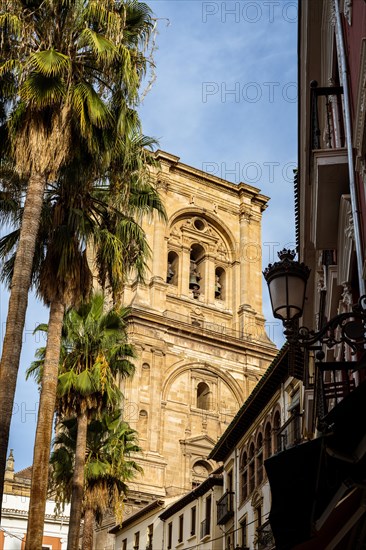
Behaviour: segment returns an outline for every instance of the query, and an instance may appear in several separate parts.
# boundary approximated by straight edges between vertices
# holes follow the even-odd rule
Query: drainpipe
[[[338,46],[337,51],[337,55],[340,66],[342,78],[344,106],[345,128],[348,158],[349,178],[352,212],[354,228],[358,275],[360,296],[365,294],[365,281],[363,278],[363,257],[360,227],[360,213],[357,193],[355,181],[354,164],[352,141],[350,102],[348,84],[348,75],[343,35],[342,23],[339,6],[339,0],[333,0],[335,16],[335,26],[337,42]]]
[[[234,541],[233,539],[234,548],[239,545],[239,538],[238,519],[238,515],[236,503],[239,503],[240,497],[240,473],[239,475],[240,465],[239,460],[240,456],[240,452],[237,447],[235,450],[235,469],[234,473],[235,475],[234,496],[233,500],[234,514]]]

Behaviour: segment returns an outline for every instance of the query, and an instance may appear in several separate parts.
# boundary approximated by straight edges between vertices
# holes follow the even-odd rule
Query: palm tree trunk
[[[84,484],[84,476],[85,460],[87,436],[87,431],[88,421],[87,414],[84,412],[78,415],[77,422],[77,434],[74,471],[73,478],[69,528],[67,550],[78,550],[79,544],[79,537],[82,512],[82,507]]]
[[[82,550],[93,550],[93,546],[94,524],[95,516],[94,511],[91,507],[87,507],[84,514],[84,520],[83,537]]]
[[[37,550],[42,547],[45,510],[47,496],[49,463],[54,413],[55,409],[62,330],[65,305],[60,301],[55,301],[51,303],[49,320],[42,386],[38,414],[37,427],[34,450],[32,472],[32,480],[26,541],[25,550]]]
[[[22,344],[23,331],[28,300],[28,293],[30,285],[35,246],[39,225],[46,179],[44,175],[32,174],[29,180],[18,246],[15,261],[9,301],[6,329],[0,366],[0,519],[6,461],[10,427]]]

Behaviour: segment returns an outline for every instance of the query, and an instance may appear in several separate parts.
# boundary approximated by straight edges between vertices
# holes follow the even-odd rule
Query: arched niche
[[[263,480],[263,435],[261,431],[257,434],[256,443],[256,485],[260,484]]]
[[[255,488],[255,447],[254,442],[252,442],[249,447],[248,467],[249,469],[249,493],[253,492]]]
[[[214,290],[215,296],[214,296],[216,300],[220,300],[224,301],[226,298],[227,291],[226,278],[226,272],[224,268],[220,267],[216,267],[215,272],[215,288]]]
[[[172,386],[176,381],[179,378],[185,373],[190,370],[193,375],[196,371],[199,373],[199,377],[202,378],[202,371],[207,371],[208,374],[215,375],[228,389],[231,395],[231,399],[235,401],[235,407],[238,408],[243,403],[244,397],[243,390],[239,384],[228,371],[224,374],[219,367],[205,363],[201,363],[197,362],[185,364],[181,360],[170,367],[167,372],[166,377],[163,383],[162,392],[162,400],[167,401],[169,397],[169,393]]]
[[[236,240],[232,232],[229,228],[218,216],[211,212],[202,212],[202,209],[190,206],[190,207],[181,209],[170,218],[168,222],[168,234],[172,234],[174,231],[174,227],[181,221],[191,219],[193,222],[193,226],[197,232],[202,231],[204,234],[204,228],[200,229],[194,224],[197,218],[210,225],[215,229],[222,239],[225,246],[225,250],[229,263],[235,259],[237,249],[236,244]]]
[[[141,388],[146,389],[149,387],[150,381],[150,366],[148,363],[144,362],[141,367]]]
[[[265,459],[269,458],[272,454],[272,429],[271,422],[267,421],[264,432],[264,457]]]
[[[176,252],[172,250],[168,252],[167,267],[167,273],[166,282],[169,284],[176,286],[178,285],[179,275],[179,256]]]
[[[147,439],[148,429],[148,412],[143,409],[139,411],[138,434],[141,439]]]
[[[204,382],[200,382],[197,386],[196,395],[196,404],[197,408],[204,410],[209,410],[210,408],[210,390],[209,385]]]
[[[192,488],[196,487],[204,481],[209,475],[213,471],[212,467],[208,461],[201,459],[195,461],[192,467]]]
[[[206,252],[203,246],[195,242],[191,247],[190,254],[190,268],[189,289],[194,299],[198,299],[200,295],[205,293],[205,273],[206,269],[205,265],[206,263]]]

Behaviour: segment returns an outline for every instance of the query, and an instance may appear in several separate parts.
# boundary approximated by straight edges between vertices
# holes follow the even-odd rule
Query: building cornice
[[[238,195],[244,195],[259,204],[264,208],[270,197],[261,194],[259,189],[243,182],[235,184],[221,178],[180,162],[180,158],[167,152],[158,149],[155,154],[156,160],[169,164],[171,171],[178,172],[182,172],[182,174],[189,174],[191,180],[198,180],[203,183],[213,185],[216,187],[221,187],[225,189],[225,192],[230,192]]]
[[[130,516],[125,520],[124,520],[122,525],[118,524],[108,531],[108,532],[112,534],[116,534],[121,530],[126,528],[140,519],[164,507],[165,502],[162,500],[156,500],[146,506],[134,514]]]
[[[166,520],[199,497],[205,494],[215,486],[223,486],[223,479],[222,474],[211,474],[207,479],[196,488],[190,492],[174,503],[162,513],[159,517],[162,521]]]
[[[248,429],[279,387],[279,384],[287,377],[289,372],[288,363],[288,346],[286,343],[279,352],[258,383],[223,434],[214,448],[208,456],[208,459],[212,459],[216,461],[223,461],[233,450]]]
[[[28,510],[24,510],[13,508],[2,508],[2,516],[5,517],[19,517],[28,518]],[[52,521],[54,523],[63,523],[67,522],[68,524],[70,517],[68,516],[57,516],[53,514],[49,514],[45,513],[45,519],[48,520]]]
[[[151,325],[152,323],[163,330],[173,333],[188,335],[192,340],[197,340],[202,343],[206,342],[209,346],[216,342],[221,346],[224,341],[226,347],[243,350],[250,350],[253,354],[257,353],[262,357],[265,355],[273,357],[276,351],[273,344],[263,341],[256,340],[248,335],[242,337],[240,333],[234,334],[234,330],[228,329],[227,333],[220,332],[201,327],[195,326],[190,323],[179,320],[166,317],[160,314],[135,307],[130,307],[129,324],[137,323]]]

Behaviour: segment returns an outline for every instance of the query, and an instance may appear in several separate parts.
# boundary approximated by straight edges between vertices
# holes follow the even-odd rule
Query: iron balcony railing
[[[210,534],[210,518],[206,518],[201,522],[200,529],[200,537],[201,539]]]
[[[345,147],[342,95],[343,95],[343,87],[339,86],[327,87],[318,87],[317,81],[312,81],[310,85],[311,89],[311,143],[312,149],[332,149]]]
[[[315,386],[316,418],[321,422],[324,417],[338,404],[356,388],[356,380],[354,371],[365,372],[366,364],[360,364],[350,361],[343,362],[320,362],[316,363],[318,373]]]
[[[217,502],[217,524],[222,525],[226,523],[234,514],[234,492],[228,490]]]
[[[275,543],[273,535],[271,528],[270,523],[267,521],[257,528],[256,542],[256,546],[257,550],[270,550],[275,549]]]
[[[277,445],[276,452],[283,451],[293,446],[298,444],[302,441],[301,430],[301,420],[302,414],[295,412],[289,418],[277,431],[276,437]]]

